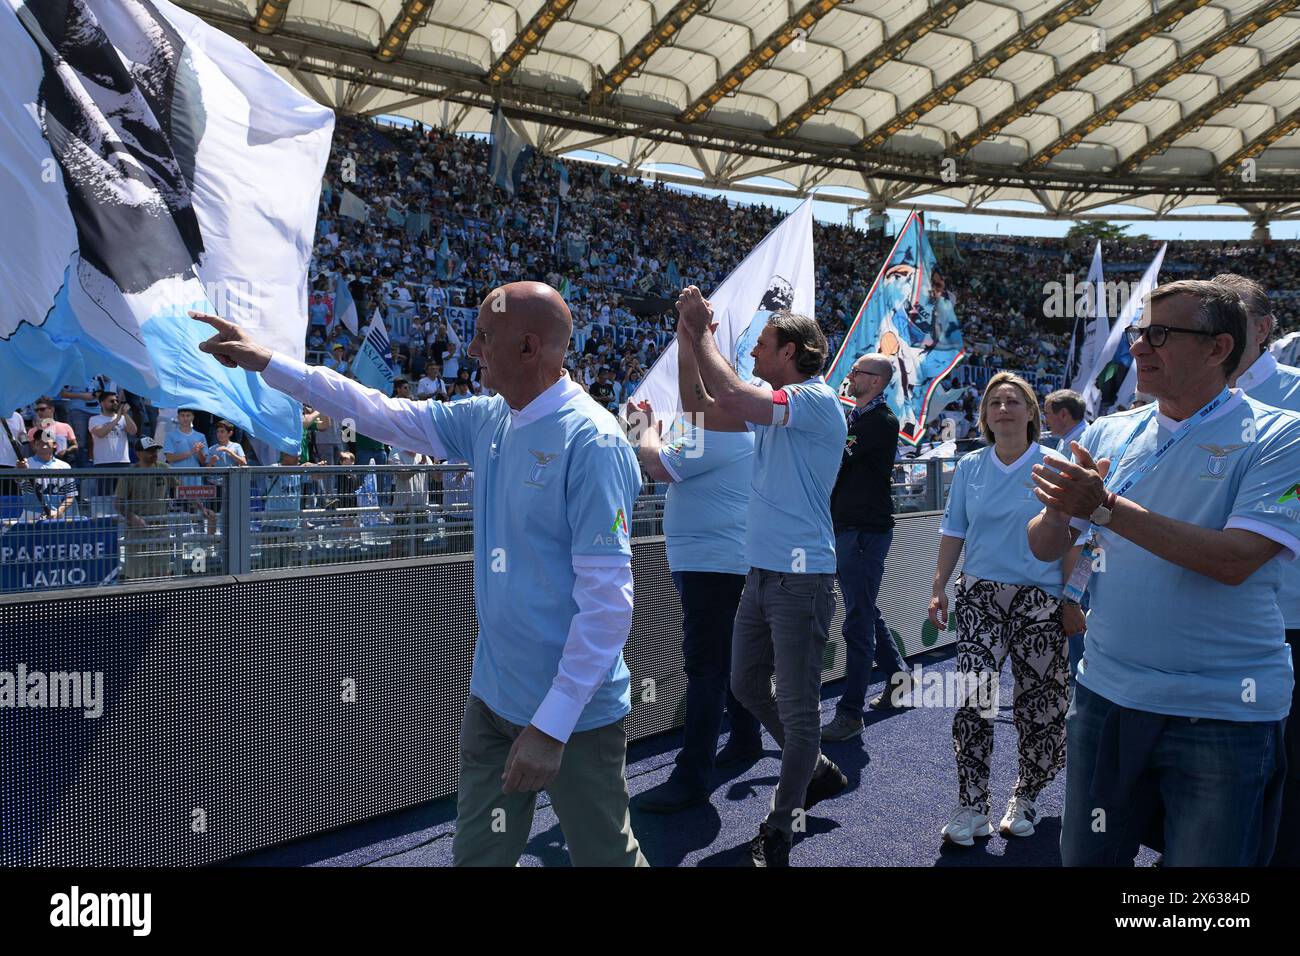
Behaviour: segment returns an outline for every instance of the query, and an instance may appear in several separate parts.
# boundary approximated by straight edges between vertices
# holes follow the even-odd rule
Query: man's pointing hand
[[[190,317],[211,325],[218,333],[201,343],[200,350],[212,355],[227,368],[240,368],[259,373],[267,368],[273,351],[256,343],[249,335],[236,325],[217,316],[189,310]]]

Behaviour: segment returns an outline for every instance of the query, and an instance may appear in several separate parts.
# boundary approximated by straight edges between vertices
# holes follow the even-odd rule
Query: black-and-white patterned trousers
[[[963,576],[958,583],[955,606],[958,668],[966,693],[952,724],[961,804],[989,814],[989,780],[997,705],[996,690],[1001,666],[1010,653],[1014,683],[1013,717],[1018,737],[1019,771],[1014,794],[1034,800],[1065,764],[1065,719],[1069,702],[1068,675],[1068,642],[1060,621],[1061,601],[1038,587],[1013,585]]]

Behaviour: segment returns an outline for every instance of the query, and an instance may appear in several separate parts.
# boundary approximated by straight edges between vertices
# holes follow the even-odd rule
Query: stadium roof
[[[465,132],[487,132],[496,103],[546,155],[591,149],[618,159],[624,171],[715,188],[836,200],[883,212],[884,206],[1058,218],[1218,218],[1268,220],[1300,218],[1300,0],[612,0],[179,0],[183,6],[242,40],[310,96],[345,113],[398,115]],[[690,167],[697,176],[662,171],[665,164]]]

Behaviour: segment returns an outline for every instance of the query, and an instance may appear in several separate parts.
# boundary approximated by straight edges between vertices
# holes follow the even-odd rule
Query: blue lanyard
[[[1154,470],[1160,461],[1164,457],[1201,422],[1231,398],[1231,392],[1226,388],[1213,400],[1194,414],[1190,420],[1180,428],[1154,452],[1118,487],[1111,489],[1109,485],[1116,475],[1125,454],[1133,442],[1151,421],[1151,415],[1144,417],[1131,432],[1112,462],[1115,469],[1106,483],[1107,490],[1113,490],[1117,497],[1122,497]],[[1079,537],[1085,539],[1096,531],[1096,526],[1091,524],[1088,529]]]

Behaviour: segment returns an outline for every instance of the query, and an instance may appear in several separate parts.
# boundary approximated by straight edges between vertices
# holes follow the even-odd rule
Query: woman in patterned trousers
[[[1031,387],[1020,377],[1004,371],[991,378],[981,401],[978,428],[989,445],[959,460],[945,511],[930,614],[937,628],[948,624],[947,583],[964,549],[966,561],[956,590],[957,672],[953,733],[960,801],[942,832],[946,841],[965,846],[991,833],[989,783],[1000,670],[1009,655],[1015,687],[1013,712],[1018,741],[1019,775],[1000,828],[1004,836],[1031,836],[1038,818],[1035,799],[1065,763],[1065,718],[1069,701],[1067,633],[1084,628],[1080,610],[1061,605],[1062,585],[1072,569],[1077,550],[1058,563],[1039,562],[1029,550],[1026,526],[1042,508],[1033,493],[1031,470],[1050,450],[1036,443],[1041,430],[1041,412]]]

